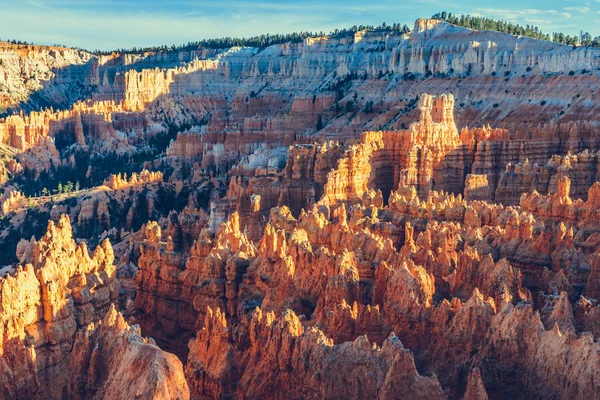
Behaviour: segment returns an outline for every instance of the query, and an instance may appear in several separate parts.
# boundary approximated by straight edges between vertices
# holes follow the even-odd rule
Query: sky
[[[578,34],[580,30],[587,31],[594,37],[600,35],[600,0],[445,0],[358,0],[260,0],[256,1],[154,0],[0,0],[0,40],[14,39],[41,44],[59,44],[91,50],[107,50],[158,45],[182,44],[203,39],[229,36],[247,37],[265,33],[286,33],[298,31],[330,31],[355,25],[378,25],[383,22],[408,24],[411,28],[417,18],[425,18],[442,11],[483,16],[538,26],[544,33],[559,32]]]

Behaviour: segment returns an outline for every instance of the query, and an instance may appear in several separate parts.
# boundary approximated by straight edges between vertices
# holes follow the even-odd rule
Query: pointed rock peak
[[[47,231],[43,238],[39,241],[47,245],[53,242],[58,242],[72,239],[72,229],[69,217],[64,213],[56,224],[51,220],[48,221]]]
[[[466,391],[463,400],[487,400],[488,396],[483,382],[479,368],[475,367],[470,371],[468,379]]]
[[[161,229],[159,225],[156,221],[150,221],[146,226],[145,231],[146,237],[148,241],[153,243],[157,243],[161,241],[162,235]]]
[[[72,230],[69,216],[66,214],[62,214],[59,219],[57,226],[60,229],[65,229],[69,231],[71,231]]]
[[[400,350],[404,350],[405,349],[403,344],[398,336],[396,336],[394,332],[391,332],[389,336],[384,340],[381,347],[381,351],[385,353],[395,353]]]
[[[108,311],[104,317],[102,323],[103,327],[110,328],[115,328],[119,331],[123,331],[128,326],[120,312],[118,312],[114,304],[111,304]]]
[[[308,238],[308,237],[307,233],[305,229],[295,227],[290,237],[290,242],[293,243],[297,245],[302,245],[304,249],[308,251],[312,251],[312,246]]]
[[[491,298],[485,299],[485,296],[480,292],[478,288],[475,288],[471,296],[466,303],[466,307],[477,307],[481,306],[485,307],[486,305],[490,307],[494,313],[496,309],[494,300]]]
[[[268,327],[271,326],[276,319],[274,312],[270,311],[270,312],[263,311],[263,309],[259,307],[256,307],[253,312],[252,317],[252,326],[263,325]]]
[[[588,198],[587,203],[589,206],[596,207],[600,207],[600,182],[595,182],[588,190]]]
[[[359,281],[359,275],[357,261],[355,254],[351,251],[344,249],[342,253],[338,256],[337,262],[339,273],[348,277],[355,281]]]
[[[237,211],[232,213],[228,221],[233,232],[240,232],[240,218],[238,213]]]
[[[372,347],[367,335],[361,335],[356,338],[352,344],[353,347],[359,349],[368,350],[372,349]]]
[[[281,323],[283,328],[288,330],[291,335],[296,337],[301,335],[305,331],[298,316],[290,309],[286,309],[283,313],[279,320]]]
[[[204,324],[207,331],[212,332],[220,332],[227,333],[227,323],[225,315],[218,307],[213,311],[210,306],[208,306]]]
[[[558,193],[557,193],[560,199],[567,202],[570,202],[571,200],[569,196],[571,187],[571,182],[570,178],[566,175],[561,175],[558,180]]]
[[[284,230],[278,230],[269,223],[268,222],[265,228],[263,236],[259,242],[259,251],[263,256],[270,257],[283,257],[287,250],[287,246],[285,234]]]
[[[560,329],[559,324],[558,322],[555,322],[552,329],[552,332],[559,337],[561,337],[563,336]]]
[[[559,298],[554,305],[548,322],[558,324],[563,332],[574,331],[573,318],[573,310],[571,305],[569,301],[567,292],[562,291],[560,294]]]

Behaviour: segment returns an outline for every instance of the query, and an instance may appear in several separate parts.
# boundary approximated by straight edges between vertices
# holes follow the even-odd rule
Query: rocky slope
[[[53,105],[68,106],[70,98],[79,94],[82,87],[94,85],[93,73],[86,65],[93,57],[88,53],[67,48],[53,46],[53,47],[21,45],[16,45],[5,42],[0,42],[0,87],[2,91],[0,99],[0,113],[17,106],[22,102],[25,103],[30,101],[48,106]]]
[[[100,57],[66,48],[0,45],[2,105],[13,112],[0,122],[0,217],[0,382],[2,398],[222,398],[374,398],[465,399],[598,398],[600,300],[600,145],[598,49],[571,47],[493,32],[473,31],[434,20],[417,20],[413,32],[368,31],[259,48],[201,49],[140,55],[116,54]]]

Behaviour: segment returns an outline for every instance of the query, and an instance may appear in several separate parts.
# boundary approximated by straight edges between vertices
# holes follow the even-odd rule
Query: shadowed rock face
[[[1,120],[0,203],[0,273],[0,398],[154,399],[228,398],[342,398],[495,399],[598,398],[600,311],[600,208],[598,49],[571,47],[493,32],[473,31],[434,20],[418,20],[412,33],[358,32],[352,37],[324,37],[263,48],[204,49],[141,55],[116,54],[98,57],[85,52],[53,47],[0,45],[0,83],[12,89],[0,98],[3,108],[20,111]]]
[[[71,367],[74,373],[72,384],[72,397],[81,399],[92,398],[141,398],[150,399],[167,398],[189,400],[189,389],[183,374],[183,368],[181,362],[177,357],[158,348],[153,341],[142,337],[137,326],[129,326],[124,320],[122,315],[112,306],[104,318],[100,321],[89,325],[77,332],[71,355]]]

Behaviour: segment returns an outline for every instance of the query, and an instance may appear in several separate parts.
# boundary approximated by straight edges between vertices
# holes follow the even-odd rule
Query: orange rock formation
[[[134,186],[140,184],[146,184],[155,182],[159,182],[163,180],[163,176],[160,171],[154,172],[146,170],[142,170],[139,175],[134,172],[128,179],[126,174],[122,176],[121,174],[111,174],[107,181],[105,179],[104,185],[114,190],[122,189],[130,186]]]
[[[38,241],[32,243],[25,267],[19,266],[13,271],[2,271],[4,275],[0,284],[2,300],[1,326],[3,331],[1,349],[3,355],[1,364],[3,393],[10,398],[20,397],[41,398],[59,397],[64,393],[70,393],[71,375],[64,372],[69,369],[69,355],[74,344],[76,330],[102,318],[110,308],[111,303],[117,300],[119,283],[115,275],[114,256],[110,243],[107,239],[90,255],[85,243],[75,244],[69,219],[63,215],[57,224],[49,221],[47,233]]]
[[[345,398],[494,399],[564,398],[589,399],[599,398],[600,336],[600,148],[598,51],[498,33],[473,31],[435,20],[418,20],[412,33],[363,30],[351,35],[324,36],[262,48],[238,47],[227,49],[189,48],[153,53],[98,56],[65,48],[0,44],[0,86],[12,89],[0,95],[1,207],[0,268],[0,390],[2,398],[173,398]],[[44,179],[53,184],[78,181],[81,191],[37,198]]]

